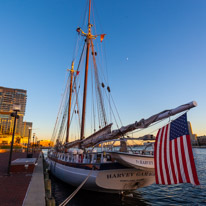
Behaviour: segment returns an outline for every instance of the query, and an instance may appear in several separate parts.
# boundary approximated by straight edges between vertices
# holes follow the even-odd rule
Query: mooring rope
[[[60,204],[59,206],[65,206],[77,193],[83,186],[86,182],[90,176],[93,170],[93,168],[85,179],[73,193]]]

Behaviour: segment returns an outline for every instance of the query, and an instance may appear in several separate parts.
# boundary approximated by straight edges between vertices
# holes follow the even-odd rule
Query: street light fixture
[[[16,119],[20,118],[18,117],[20,116],[16,114],[21,110],[21,105],[14,104],[13,107],[13,111],[15,112],[11,113],[11,117],[14,117],[14,121],[13,132],[11,145],[9,158],[8,169],[7,174],[10,175],[10,169],[12,156],[13,148],[14,139],[15,133],[16,123]]]
[[[30,127],[28,128],[29,132],[28,137],[27,150],[27,159],[28,157],[28,152],[30,140],[31,132],[32,128]]]
[[[36,135],[36,139],[35,150],[37,148],[38,151],[38,143],[37,139],[38,139]]]
[[[33,140],[32,151],[32,155],[34,152],[34,143],[35,133],[33,133]]]

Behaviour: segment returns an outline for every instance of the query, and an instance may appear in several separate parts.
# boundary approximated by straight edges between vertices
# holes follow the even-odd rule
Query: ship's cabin
[[[58,160],[66,162],[77,163],[87,164],[102,163],[107,163],[112,162],[111,156],[105,152],[97,152],[97,150],[96,149],[84,151],[82,149],[78,149],[74,148],[76,149],[69,149],[65,152],[56,152],[54,151],[49,153],[49,156]]]

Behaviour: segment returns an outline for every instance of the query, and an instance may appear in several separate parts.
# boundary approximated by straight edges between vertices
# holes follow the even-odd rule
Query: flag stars
[[[171,123],[170,136],[170,140],[172,140],[181,136],[189,134],[188,126],[187,124],[187,120],[186,113],[180,117],[172,122]]]

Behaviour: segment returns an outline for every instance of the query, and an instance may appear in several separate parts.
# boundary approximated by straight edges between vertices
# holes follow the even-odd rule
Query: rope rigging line
[[[57,117],[56,121],[52,135],[51,140],[53,142],[55,141],[58,129],[60,122],[61,117],[63,109],[63,105],[65,104],[67,91],[68,91],[69,83],[68,79],[67,81],[66,88],[65,88],[63,96],[61,100],[61,101]]]
[[[113,99],[111,94],[107,94],[107,91],[103,89],[107,98],[108,104],[104,105],[104,96],[106,96],[102,94],[102,89],[100,86],[100,80],[104,80],[105,84],[108,82],[101,64],[100,65],[100,70],[97,71],[97,67],[96,60],[101,61],[101,55],[95,58],[95,54],[94,45],[91,38],[91,45],[93,56],[94,78],[96,83],[94,87],[92,86],[92,91],[93,93],[92,95],[93,101],[95,97],[97,104],[92,106],[93,113],[94,129],[95,131],[98,123],[96,123],[96,113],[98,116],[99,126],[104,126],[107,124],[106,113],[106,109],[109,108],[110,112],[111,120],[113,115],[115,121],[118,129],[119,127],[119,121],[122,126],[122,122],[116,106]],[[68,111],[66,104],[68,105],[66,97],[68,96],[68,86],[69,84],[67,80],[67,86],[64,94],[61,105],[65,104],[59,112],[60,116],[57,118],[55,126],[52,137],[54,139],[56,135],[58,140],[63,139],[64,133],[66,120],[66,116],[65,112]],[[79,60],[77,68],[77,71],[79,71],[83,63],[83,57],[85,54],[87,44],[84,38],[80,38],[83,36],[78,34],[75,45],[74,50],[73,61],[78,57]],[[74,118],[74,114],[76,105],[77,105],[77,111],[79,111],[78,100],[80,89],[75,88],[76,101],[72,97],[72,108],[73,110],[69,127],[72,123],[71,123]],[[86,17],[88,14],[86,7],[88,8],[88,0],[87,1],[87,5],[85,8],[83,23],[84,27],[86,25]],[[78,82],[77,75],[75,74],[73,88],[77,86],[81,81],[80,77]],[[80,39],[84,42],[82,49],[82,52],[76,52],[81,50],[78,50],[79,44],[81,41]],[[91,7],[93,17],[94,17],[94,3]],[[102,44],[100,44],[100,49],[98,43],[97,45],[98,51],[102,50]],[[96,33],[95,19],[93,18],[94,24],[94,29]],[[79,120],[79,124],[81,127],[80,117],[78,112]],[[60,121],[60,117],[63,118]],[[101,74],[99,77],[99,72]],[[96,89],[93,91],[94,88]],[[93,75],[92,78],[93,81]],[[107,74],[108,76],[108,71]]]
[[[103,29],[100,19],[101,20],[99,17],[98,13],[98,9],[96,7],[95,2],[94,0],[92,5],[93,7],[92,6],[93,19],[95,19],[94,16],[94,11],[95,9],[95,14],[97,17],[98,22],[99,24],[97,25],[100,25],[100,29],[102,34],[103,32],[102,33]],[[95,25],[96,25],[96,24],[95,23]]]
[[[97,63],[98,62],[99,62],[98,67],[98,73],[100,74],[99,77],[99,82],[103,82],[101,83],[105,82],[107,86],[108,84],[109,86],[108,79],[108,75],[107,66],[105,67],[104,63],[105,62],[107,61],[102,57],[104,57],[102,49],[103,45],[102,43],[98,44],[97,43],[98,54],[101,54],[96,56],[98,57],[95,58]],[[109,108],[111,107],[110,98],[108,101],[108,104],[105,104],[104,107],[107,108],[105,107]],[[109,109],[106,110],[109,111],[110,111],[110,123],[112,118],[111,117],[112,113],[111,115],[111,110]],[[105,76],[105,72],[106,70],[106,74]],[[100,49],[99,47],[100,44]],[[107,68],[105,69],[103,68]]]
[[[91,81],[92,93],[92,97],[93,113],[94,117],[95,117],[96,112],[98,116],[97,120],[98,118],[99,129],[101,124],[101,123],[100,119],[101,121],[100,115],[100,111],[101,109],[97,101],[96,105],[95,103],[94,105],[94,100],[99,98],[97,98],[97,93],[94,92],[94,87],[96,92],[96,87],[93,85],[95,85],[94,82],[94,78],[95,80],[94,76],[96,75],[93,75],[94,67],[92,67],[91,71],[90,69],[91,73]],[[94,125],[94,129],[96,129],[96,118],[94,118]],[[95,106],[97,107],[95,110]],[[93,63],[92,66],[94,66]],[[91,111],[92,113],[92,110]]]
[[[117,114],[120,122],[121,124],[122,127],[123,125],[119,115],[118,111],[115,104],[110,91],[110,95],[108,95],[107,96],[107,92],[104,90],[107,98],[109,102],[109,98],[111,95],[112,101],[113,99],[113,104]],[[111,104],[108,106],[110,106],[111,114],[112,112],[116,125],[119,130],[120,128],[118,124],[113,110]]]
[[[88,8],[87,10],[88,5],[88,1],[87,0],[85,7],[82,8],[86,8],[84,10],[84,12],[81,12],[82,14],[80,18],[79,24],[77,25],[85,25],[86,23],[86,16],[87,12]],[[79,37],[81,36],[77,34],[77,40],[75,41],[76,43],[74,47],[73,54],[73,60],[75,60],[78,52],[78,47],[79,43],[78,45],[79,41],[83,38]]]
[[[62,110],[63,114],[62,115],[62,120],[59,128],[59,132],[57,138],[58,140],[62,139],[62,134],[63,130],[65,127],[65,122],[67,118],[66,119],[68,108],[68,101],[66,97],[68,96],[69,92],[70,74],[68,77],[67,87],[65,91],[64,103],[63,107],[64,106]]]
[[[76,87],[74,84],[73,90],[75,91],[75,96],[77,97],[72,99],[72,103],[73,107],[72,105],[73,111],[72,109],[73,113],[72,111],[71,121],[69,127],[71,126],[72,120],[74,116],[75,112],[75,107],[77,104],[77,108],[79,120],[79,132],[80,130],[80,124],[81,126],[80,121],[79,111],[78,104],[78,95],[80,88],[79,88],[77,93],[76,91]]]
[[[103,55],[104,57],[103,52],[104,54],[107,53],[102,51],[102,45],[104,44],[100,43],[101,53],[99,48],[98,45],[99,45],[98,43],[96,47],[97,47],[98,54],[100,53],[102,57],[102,61],[100,61],[98,62],[102,62],[102,64],[98,64],[100,68],[99,72],[100,71],[101,71],[104,81],[104,83],[105,81],[107,85],[109,85],[108,80],[107,82],[108,78],[108,74],[107,65],[106,68],[107,78],[105,78],[103,67],[106,67],[101,65],[104,63],[103,58],[104,60]],[[97,8],[96,10],[95,2],[93,2],[92,7],[92,11],[94,24],[93,26],[95,31],[95,34],[97,34],[96,24],[95,22],[94,13],[94,9],[95,6],[95,11],[97,14]],[[104,33],[102,28],[100,19],[98,18],[99,26],[100,24],[101,34],[103,34]],[[99,58],[98,59],[100,60],[100,55],[98,55]],[[105,61],[107,64],[106,58]],[[93,8],[93,4],[94,6]],[[96,16],[98,17],[98,15]]]
[[[108,76],[107,65],[106,68],[106,73],[107,79],[105,76],[103,67],[106,67],[104,66],[103,65],[103,61],[104,63],[103,58],[104,60],[102,45],[104,44],[100,43],[100,44],[96,44],[96,49],[97,47],[98,54],[100,53],[101,55],[97,55],[97,58],[94,58],[98,60],[98,62],[102,62],[98,64],[98,67],[101,69],[97,71],[102,73],[101,74],[99,78],[98,76],[99,82],[105,82],[108,86],[109,85],[108,80]],[[97,34],[96,30],[96,26],[95,22],[94,13],[95,2],[93,2],[92,6],[94,5],[94,7],[92,7],[92,12],[93,16],[94,26],[95,33]],[[111,105],[110,100],[107,102],[109,102],[108,106],[110,109]],[[101,77],[103,77],[103,81],[102,81]],[[110,117],[111,115],[111,110],[110,112]],[[101,29],[103,32],[102,26]],[[100,45],[100,49],[99,50],[99,45]],[[105,61],[106,63],[106,58]],[[103,33],[102,31],[101,33]],[[101,53],[100,51],[101,49]],[[101,27],[101,24],[100,25]],[[94,54],[94,51],[93,52]]]
[[[92,54],[93,58],[94,71],[95,77],[96,87],[98,99],[99,100],[98,102],[100,105],[100,115],[102,123],[102,126],[106,126],[107,122],[105,108],[103,102],[102,94],[101,91],[100,87],[99,78],[96,62],[94,53],[95,53],[94,49],[94,45],[92,40],[91,39],[91,44],[93,55]]]
[[[80,88],[79,90],[80,86],[80,83],[77,82],[79,78],[79,75],[76,75],[74,76],[73,91],[75,91],[76,100],[74,97],[72,100],[72,105],[73,111],[70,124],[72,123],[72,120],[74,115],[75,109],[76,104],[77,106],[78,113],[79,119],[79,128],[80,126],[80,112],[78,104],[78,99]],[[80,69],[82,65],[82,60],[85,53],[86,44],[84,42],[84,44],[81,54],[79,62],[77,68],[77,72],[81,70]],[[78,92],[76,89],[78,86]]]
[[[94,93],[93,88],[94,90],[93,86],[94,88],[93,83],[93,73],[91,70],[91,81],[92,87],[91,85],[92,90],[91,95],[92,93],[92,103],[91,107],[92,105],[91,114],[91,118],[93,121],[93,126],[94,128],[93,129],[95,133],[96,129],[96,123],[95,114],[94,99]],[[91,134],[93,132],[92,129],[92,123],[91,126],[91,132],[92,130]],[[93,118],[92,116],[93,113]]]
[[[106,50],[104,46],[104,51],[103,53],[103,48],[104,44],[106,46],[105,40],[103,45],[102,43],[96,45],[101,45],[100,46],[100,50],[98,46],[97,46],[98,52],[99,53],[101,54],[101,58],[100,59],[100,54],[99,56],[98,54],[99,62],[102,62],[103,63],[98,65],[100,65],[100,71],[102,75],[101,76],[103,77],[104,81],[108,86],[109,84],[108,77],[108,73],[106,55]],[[101,22],[98,18],[98,20],[100,23],[100,27],[102,31],[101,33],[103,34],[104,33],[101,25]],[[106,76],[105,78],[104,69],[102,68],[106,68]],[[104,62],[106,62],[106,66],[103,65]],[[95,25],[95,32],[96,30],[96,23]],[[101,61],[99,60],[101,59],[103,60]]]
[[[102,127],[101,126],[101,116],[100,112],[101,108],[100,110],[100,105],[98,103],[100,102],[97,102],[96,105],[96,109],[98,117],[98,123],[99,127],[98,128]],[[97,100],[97,90],[95,86],[95,93],[94,93],[96,97]]]
[[[59,140],[62,139],[62,135],[63,129],[65,126],[65,122],[67,118],[66,117],[66,110],[67,112],[66,108],[61,122],[61,123],[58,135],[57,139]]]
[[[165,119],[163,119],[156,122],[150,125],[146,128],[142,128],[137,130],[138,131],[130,132],[127,134],[132,134],[143,131],[144,130],[154,126],[155,125],[160,123],[161,122],[165,121],[167,118]],[[189,110],[186,111],[178,115],[176,115],[175,119],[172,120],[170,115],[170,117],[168,117],[169,120],[167,124],[173,121],[178,118],[182,115],[188,112]],[[166,124],[162,126],[161,127],[156,129],[149,133],[151,133],[152,134],[157,131],[161,128],[165,126]]]
[[[75,92],[76,100],[77,109],[78,113],[77,112],[78,116],[79,124],[79,130],[81,125],[80,116],[80,110],[78,102],[78,96],[80,88],[80,86],[77,92],[77,88],[75,84],[75,90],[74,88]]]
[[[121,126],[123,126],[120,116],[115,103],[111,94],[111,98],[113,103],[118,116],[119,120],[121,124]]]
[[[93,169],[89,172],[89,173],[87,177],[85,179],[73,193],[60,204],[59,206],[64,206],[69,203],[69,202],[77,193],[84,185],[87,181],[92,173]]]
[[[72,104],[71,102],[72,106],[71,108],[72,112],[71,119],[69,127],[71,127],[72,122],[75,112],[75,108],[77,104],[78,117],[79,115],[78,100],[78,98],[79,88],[77,93],[76,89],[77,79],[77,74],[75,77],[75,81],[73,85],[72,92],[76,92],[75,93],[76,98],[72,98]],[[80,126],[80,116],[79,118],[79,128]],[[67,107],[68,109],[68,105],[67,103]]]
[[[77,68],[77,72],[81,70],[80,69],[82,63],[82,59],[86,49],[86,41],[83,46],[82,52],[81,53],[79,62]],[[74,84],[76,84],[76,80],[77,76],[75,76],[74,79]]]
[[[63,96],[63,99],[62,97],[61,101],[58,113],[55,125],[52,136],[52,139],[54,139],[56,135],[57,130],[56,132],[56,130],[58,127],[59,120],[58,120],[60,116],[60,115],[62,112],[63,105],[64,101],[66,95],[65,95],[67,88],[66,86]]]
[[[54,130],[52,137],[54,143],[54,141],[58,130],[58,134],[57,139],[63,139],[64,133],[65,133],[64,131],[66,127],[65,128],[66,116],[66,112],[68,108],[67,97],[68,97],[70,81],[70,74],[68,77],[67,83],[61,103],[58,116],[57,117],[57,118]],[[78,66],[78,71],[81,65],[82,59],[85,49],[85,45],[84,43]],[[75,77],[74,84],[76,83],[76,75]]]
[[[64,136],[65,137],[66,136],[66,132],[67,128],[66,129],[66,125],[65,123],[63,130],[60,140],[61,143],[63,144],[65,140]]]
[[[115,121],[117,128],[120,129],[120,128],[118,124],[113,110],[111,104],[110,106],[110,110],[113,115],[113,117]],[[104,89],[107,99],[109,99],[109,95],[107,95],[107,93]]]

